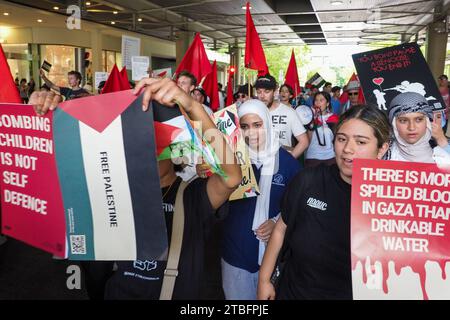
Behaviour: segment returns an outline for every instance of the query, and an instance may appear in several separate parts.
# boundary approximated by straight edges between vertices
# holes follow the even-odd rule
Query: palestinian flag
[[[153,110],[157,155],[158,160],[174,159],[176,158],[187,157],[191,163],[196,163],[197,159],[201,156],[211,168],[212,172],[220,175],[225,176],[224,172],[220,165],[217,157],[213,149],[207,142],[202,140],[194,129],[191,122],[183,115],[178,107],[170,107],[164,106],[152,100],[151,110]]]
[[[254,188],[250,188],[246,190],[245,191],[243,198],[249,198],[258,196],[259,194]]]
[[[319,88],[326,82],[322,76],[318,73],[315,73],[307,82],[307,84],[313,85]]]
[[[129,91],[118,92],[64,102],[54,113],[54,131],[55,151],[65,211],[69,259],[78,260],[151,260],[161,258],[167,250],[167,237],[165,221],[162,211],[162,199],[159,182],[159,175],[155,151],[153,116],[151,112],[142,112],[142,98],[137,98]]]

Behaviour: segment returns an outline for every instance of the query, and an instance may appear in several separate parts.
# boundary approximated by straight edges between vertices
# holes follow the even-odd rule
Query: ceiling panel
[[[256,29],[259,34],[264,33],[283,32],[292,32],[292,30],[289,26],[285,25],[264,25],[260,26],[256,26]]]
[[[294,45],[295,44],[304,44],[304,42],[300,39],[296,38],[298,39],[273,39],[269,41],[269,43],[278,44]]]
[[[418,33],[433,20],[435,7],[439,3],[450,6],[450,0],[341,0],[342,5],[332,5],[332,0],[251,0],[253,21],[263,41],[293,39],[299,42],[304,42],[300,39],[310,39],[307,43],[313,44],[325,41],[340,42],[358,41],[373,36],[388,38],[388,34],[398,39],[401,34],[410,35]],[[246,30],[245,12],[242,8],[246,1],[241,0],[93,0],[91,6],[82,6],[82,18],[109,26],[113,20],[116,28],[134,31],[164,39],[174,40],[177,31],[200,32],[205,39],[217,39],[217,46],[227,47],[237,41],[242,45]],[[66,17],[65,10],[68,4],[86,2],[75,0],[14,0],[5,2],[15,3],[30,7],[42,9],[47,13],[56,12]],[[53,9],[56,4],[61,8],[57,11]]]

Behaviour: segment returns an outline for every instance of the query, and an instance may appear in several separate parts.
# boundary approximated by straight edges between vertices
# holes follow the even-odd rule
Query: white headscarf
[[[411,144],[406,141],[399,135],[398,130],[396,124],[396,118],[392,119],[392,123],[395,139],[393,146],[393,154],[397,154],[401,159],[391,159],[394,160],[400,160],[413,162],[434,163],[436,162],[433,158],[433,150],[429,142],[432,136],[432,130],[431,123],[428,117],[426,117],[427,125],[426,133],[415,143]]]
[[[261,224],[268,220],[269,215],[271,187],[273,175],[278,171],[277,161],[278,151],[280,147],[278,135],[273,127],[270,114],[266,105],[259,100],[252,99],[243,103],[238,110],[239,119],[248,114],[256,114],[262,119],[264,128],[266,133],[265,138],[265,145],[263,150],[254,150],[249,147],[249,154],[251,162],[258,168],[262,166],[259,184],[260,194],[257,199],[252,227],[253,231],[257,230]],[[258,262],[260,265],[264,254],[266,243],[260,240],[259,247],[259,255]]]

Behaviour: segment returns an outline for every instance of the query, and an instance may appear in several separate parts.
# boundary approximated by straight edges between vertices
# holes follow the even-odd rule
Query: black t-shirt
[[[276,297],[280,299],[352,299],[350,236],[350,222],[351,186],[340,177],[338,168],[335,164],[331,166],[321,165],[315,168],[306,169],[299,173],[290,184],[284,198],[282,208],[282,219],[288,225],[285,239],[288,243],[285,266],[281,275]]]
[[[223,205],[219,210],[215,211],[211,206],[206,189],[207,179],[196,179],[190,183],[185,190],[184,197],[185,222],[181,253],[178,269],[179,273],[174,287],[173,299],[198,299],[203,297],[203,288],[205,257],[205,244],[212,230],[217,219],[223,219],[227,211],[227,205]],[[155,300],[159,299],[163,276],[167,261],[135,261],[133,262],[118,262],[118,271],[107,281],[105,299],[150,299]],[[169,188],[162,188],[163,200],[163,207],[165,214],[169,243],[171,238],[173,215],[176,195],[181,179],[177,178],[176,182]]]
[[[70,88],[64,87],[60,87],[60,94],[64,96],[66,99],[67,100],[71,100],[76,98],[80,95],[87,94],[89,94],[89,92],[82,88],[81,88],[77,90],[73,90]]]

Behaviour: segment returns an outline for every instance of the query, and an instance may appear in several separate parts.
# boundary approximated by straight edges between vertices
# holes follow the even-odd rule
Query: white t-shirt
[[[225,97],[223,92],[221,91],[219,91],[219,110],[223,109],[225,106]]]
[[[312,132],[312,136],[310,144],[306,152],[305,159],[311,159],[326,160],[334,158],[335,156],[333,144],[333,140],[334,136],[332,130],[328,126],[326,122],[328,118],[333,114],[331,112],[323,117],[323,125],[317,128]],[[319,139],[321,144],[325,144],[323,146],[319,144]]]
[[[276,109],[270,111],[272,122],[274,128],[279,134],[280,140],[280,144],[284,146],[292,147],[292,136],[298,136],[306,132],[304,127],[295,110],[291,107],[281,103],[279,105]]]
[[[209,116],[212,116],[214,112],[213,113],[212,109],[204,104],[203,103],[203,107],[205,111],[206,111]]]

